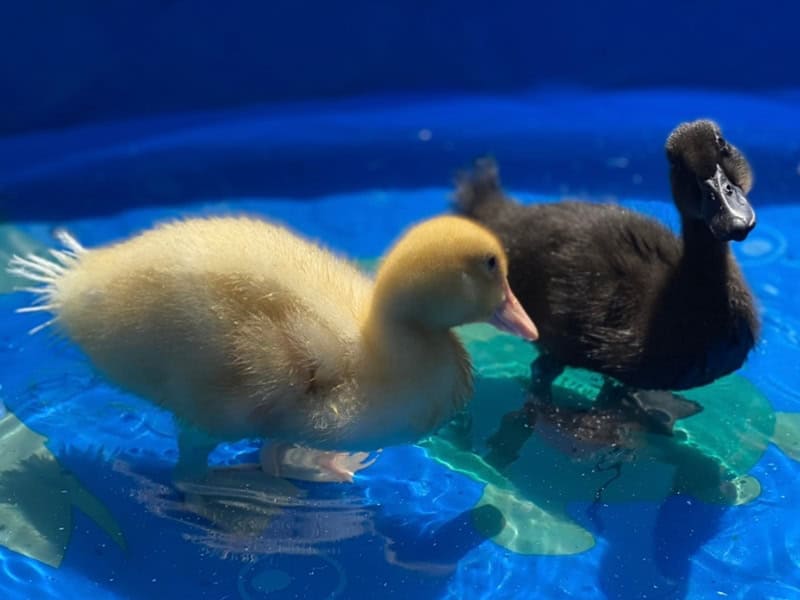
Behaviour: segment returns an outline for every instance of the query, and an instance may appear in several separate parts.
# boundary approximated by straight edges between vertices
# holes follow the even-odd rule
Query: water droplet
[[[769,239],[762,238],[755,238],[743,242],[741,250],[746,255],[750,257],[762,257],[772,252],[773,246]]]

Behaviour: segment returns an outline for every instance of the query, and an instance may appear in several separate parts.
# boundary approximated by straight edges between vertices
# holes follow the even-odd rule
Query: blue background
[[[243,0],[227,3],[210,0],[85,0],[77,2],[32,0],[4,3],[0,13],[0,132],[15,132],[130,116],[236,107],[276,101],[382,93],[447,92],[506,92],[550,85],[572,85],[606,89],[656,86],[744,91],[800,87],[799,5],[789,0],[766,2],[730,0],[643,2],[639,0],[553,2],[465,0],[346,0],[338,3],[303,0]]]
[[[178,205],[199,199],[242,196],[309,198],[321,193],[450,186],[454,173],[487,152],[499,158],[507,186],[556,196],[669,198],[662,142],[680,120],[715,117],[751,160],[756,174],[755,205],[796,201],[800,188],[800,37],[796,32],[800,11],[798,2],[601,2],[357,1],[330,3],[297,0],[243,1],[227,4],[203,0],[33,1],[2,4],[0,20],[0,219],[38,220],[111,213],[137,206]]]

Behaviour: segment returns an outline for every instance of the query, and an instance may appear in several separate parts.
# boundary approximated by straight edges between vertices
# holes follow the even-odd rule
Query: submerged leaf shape
[[[72,534],[72,506],[84,512],[104,530],[121,549],[126,547],[124,536],[117,522],[107,507],[81,484],[74,475],[64,469],[46,445],[46,438],[27,427],[10,411],[0,418],[0,444],[4,450],[0,453],[0,544],[14,551],[56,568],[61,564]]]

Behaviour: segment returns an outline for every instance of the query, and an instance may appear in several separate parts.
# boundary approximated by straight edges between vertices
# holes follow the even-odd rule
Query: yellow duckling
[[[397,444],[412,443],[435,430],[466,404],[473,385],[469,357],[452,328],[462,324],[485,320],[528,339],[537,339],[537,330],[508,287],[506,255],[496,237],[481,226],[460,217],[445,216],[426,221],[410,229],[385,256],[374,283],[352,265],[282,227],[252,218],[191,219],[158,226],[121,243],[88,250],[65,232],[58,235],[66,250],[51,250],[54,259],[13,257],[8,271],[44,285],[25,289],[39,295],[39,302],[18,312],[46,311],[53,314],[51,322],[84,350],[96,367],[118,385],[174,412],[180,426],[178,471],[182,478],[203,475],[209,453],[219,441],[258,437],[284,443],[262,454],[262,466],[285,476],[338,481],[350,479],[370,451]],[[358,452],[354,459],[338,452]]]

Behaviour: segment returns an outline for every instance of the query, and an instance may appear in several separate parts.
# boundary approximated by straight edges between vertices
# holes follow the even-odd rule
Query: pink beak
[[[539,336],[538,331],[536,326],[525,311],[515,296],[506,280],[504,283],[505,300],[490,319],[488,322],[500,330],[513,334],[527,340],[533,341],[537,340]]]

